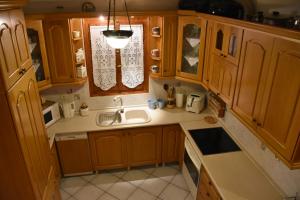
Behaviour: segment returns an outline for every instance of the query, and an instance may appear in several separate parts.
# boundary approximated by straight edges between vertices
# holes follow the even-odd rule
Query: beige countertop
[[[191,142],[192,145],[203,165],[206,169],[209,175],[216,186],[220,194],[224,200],[272,200],[283,199],[283,196],[276,186],[274,186],[261,170],[248,158],[247,154],[242,151],[204,156],[193,141],[188,131],[189,130],[203,128],[220,127],[227,128],[220,122],[212,125],[207,123],[202,119],[206,116],[211,114],[210,110],[205,110],[200,114],[196,114],[184,111],[183,109],[161,109],[151,110],[146,107],[135,107],[138,108],[145,108],[150,114],[152,120],[145,124],[124,125],[101,127],[96,125],[96,116],[99,111],[111,111],[109,110],[98,110],[90,111],[88,116],[84,117],[77,115],[70,119],[62,119],[47,129],[50,140],[50,145],[52,145],[56,134],[60,134],[84,132],[99,131],[140,127],[163,125],[179,123],[183,129],[187,137]],[[124,108],[128,110],[133,108]],[[230,132],[226,131],[232,136]]]

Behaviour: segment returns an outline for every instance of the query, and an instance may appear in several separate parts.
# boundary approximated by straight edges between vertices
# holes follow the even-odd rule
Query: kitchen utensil
[[[67,100],[65,98],[61,106],[63,111],[64,118],[72,118],[75,114],[75,104],[74,100]]]
[[[164,84],[163,87],[166,92],[168,92],[169,86],[168,84]]]
[[[151,68],[151,72],[154,73],[158,73],[159,71],[159,67],[156,65],[151,65],[150,68]]]
[[[174,108],[175,106],[175,98],[167,98],[167,108]]]

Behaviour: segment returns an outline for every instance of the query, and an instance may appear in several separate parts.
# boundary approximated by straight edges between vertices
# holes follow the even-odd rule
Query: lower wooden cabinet
[[[200,174],[200,181],[198,187],[197,200],[222,200],[222,199],[212,182],[210,178],[204,168],[202,167]]]
[[[147,127],[145,128],[129,129],[128,132],[128,156],[129,166],[135,166],[151,164],[159,164],[161,161],[161,150],[162,132],[162,128],[160,127]]]
[[[183,149],[181,148],[182,144],[184,141],[181,136],[182,134],[182,130],[180,126],[176,124],[177,125],[172,125],[164,126],[163,129],[163,133],[162,152],[162,162],[165,163],[171,162],[180,161],[181,154],[183,153]]]
[[[170,125],[166,126],[147,127],[119,130],[93,132],[89,133],[89,140],[93,166],[94,170],[110,169],[155,164],[178,161],[182,160],[184,136],[179,125]]]
[[[54,143],[51,148],[51,160],[54,171],[54,173],[56,180],[59,180],[61,177],[61,172],[59,163],[58,158],[56,147],[55,143]]]
[[[93,166],[94,170],[108,169],[117,168],[127,167],[127,135],[125,131],[104,131],[102,132],[95,132],[89,133],[89,140]]]

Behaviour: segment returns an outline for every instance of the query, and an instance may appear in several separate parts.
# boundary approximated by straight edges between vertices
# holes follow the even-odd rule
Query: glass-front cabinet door
[[[42,21],[40,20],[26,20],[27,32],[31,56],[34,70],[39,89],[42,90],[50,87],[51,86],[50,75],[49,71],[48,62],[45,45],[45,40],[43,30]]]
[[[178,32],[178,37],[177,60],[177,67],[176,76],[183,78],[192,79],[192,80],[201,82],[202,78],[203,65],[204,61],[205,39],[206,29],[206,25],[207,21],[197,17],[184,16],[179,17]]]

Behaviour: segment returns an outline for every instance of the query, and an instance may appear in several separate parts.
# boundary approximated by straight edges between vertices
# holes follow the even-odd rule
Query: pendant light
[[[133,34],[127,8],[126,0],[124,0],[125,7],[128,20],[130,28],[130,30],[116,30],[116,25],[115,6],[115,0],[109,0],[109,12],[107,24],[107,30],[103,31],[103,34],[106,38],[107,42],[112,48],[119,49],[123,48],[128,44],[129,40],[129,39]],[[111,15],[111,1],[113,1],[113,18],[114,30],[109,30],[110,19]]]

